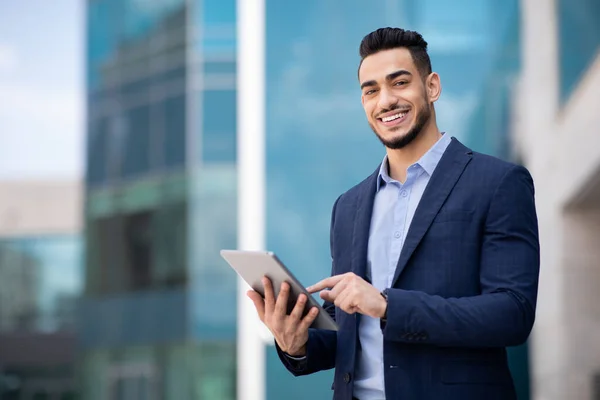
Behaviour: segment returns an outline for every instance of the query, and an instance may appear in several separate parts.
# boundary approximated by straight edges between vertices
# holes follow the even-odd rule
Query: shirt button
[[[401,195],[402,197],[406,197],[407,195],[407,191],[403,190],[401,193]]]
[[[394,237],[396,238],[400,238],[401,235],[400,232],[396,231],[398,232],[395,232]]]
[[[351,377],[349,373],[345,373],[343,377],[343,379],[345,383],[349,383],[351,379]]]

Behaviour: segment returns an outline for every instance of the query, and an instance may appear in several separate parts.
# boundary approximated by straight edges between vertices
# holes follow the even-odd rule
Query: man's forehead
[[[387,75],[399,70],[405,70],[411,72],[412,74],[416,74],[416,68],[409,50],[405,48],[398,48],[396,49],[384,50],[369,56],[364,59],[359,70],[359,79],[361,82],[367,80],[384,80]]]

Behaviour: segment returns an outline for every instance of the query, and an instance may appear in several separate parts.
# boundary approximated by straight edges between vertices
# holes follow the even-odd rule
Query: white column
[[[265,0],[237,0],[237,148],[238,182],[238,248],[245,250],[265,250],[265,65]],[[237,400],[265,400],[265,347],[259,332],[261,323],[251,302],[245,294],[249,287],[243,280],[238,280],[237,393]]]
[[[565,188],[558,183],[563,172],[558,150],[565,145],[560,143],[556,126],[559,86],[557,18],[555,1],[521,0],[522,24],[522,67],[519,92],[520,97],[517,112],[517,129],[514,138],[534,179],[535,185],[541,248],[541,264],[536,319],[530,342],[532,400],[552,400],[564,398],[565,375],[560,366],[564,364],[566,336],[563,324],[564,306],[564,280],[562,268],[563,225],[556,187]]]

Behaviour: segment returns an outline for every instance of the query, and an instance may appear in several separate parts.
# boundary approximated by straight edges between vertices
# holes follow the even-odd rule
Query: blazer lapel
[[[472,151],[453,138],[445,153],[440,160],[431,177],[416,210],[400,255],[392,283],[393,287],[406,266],[414,251],[424,236],[442,206],[461,175],[464,169],[471,159]]]
[[[368,280],[367,273],[367,256],[370,228],[377,180],[379,173],[379,166],[376,171],[368,178],[364,182],[356,198],[356,210],[353,230],[351,270],[357,275]]]

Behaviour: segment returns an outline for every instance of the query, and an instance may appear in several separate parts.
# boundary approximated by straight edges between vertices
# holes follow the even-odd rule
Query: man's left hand
[[[349,314],[359,313],[376,318],[382,318],[385,314],[387,306],[387,302],[377,289],[360,277],[355,274],[350,272],[345,274],[332,276],[321,281],[307,288],[307,292],[314,293],[320,291],[320,296],[323,300],[331,302],[344,311]]]

